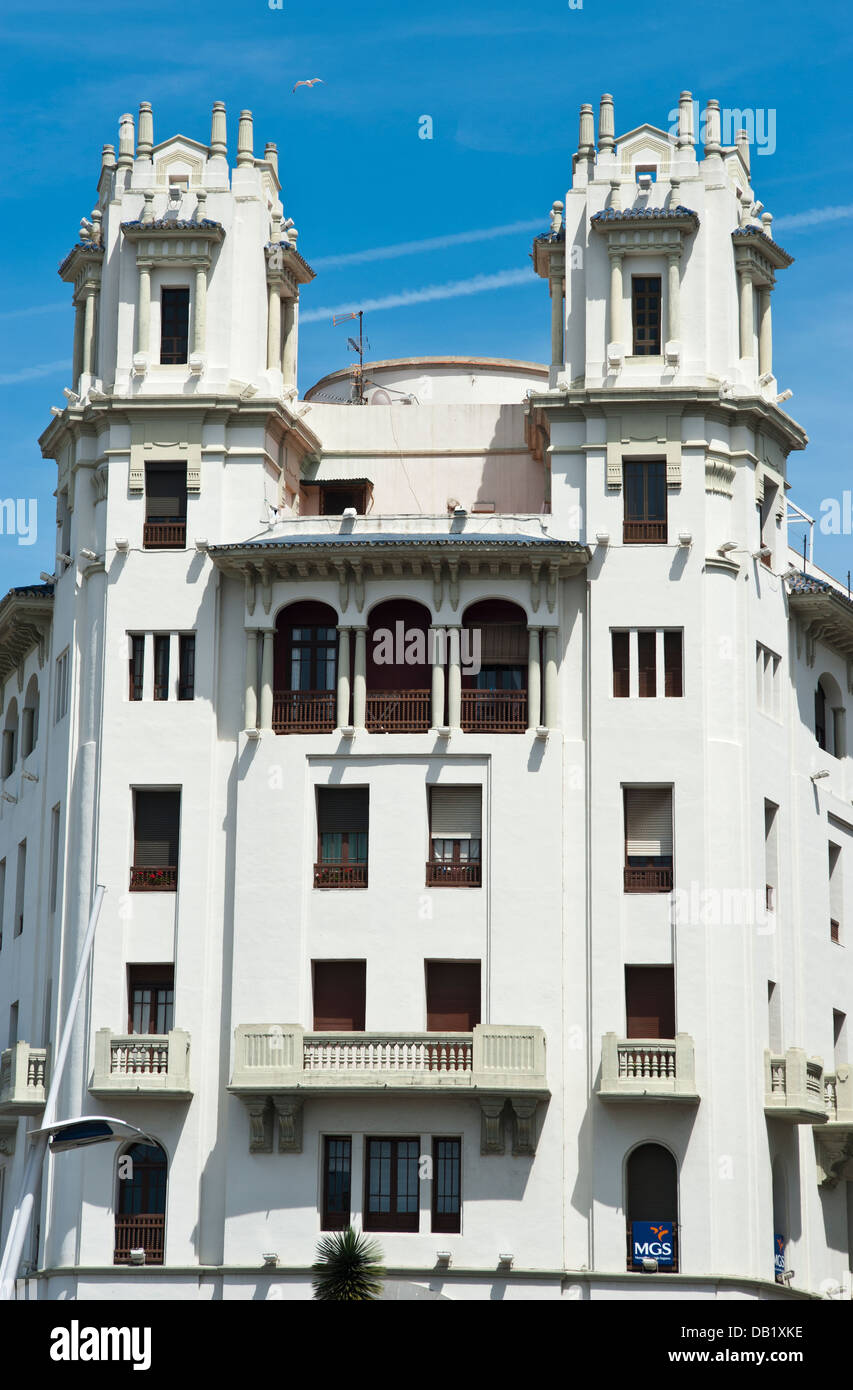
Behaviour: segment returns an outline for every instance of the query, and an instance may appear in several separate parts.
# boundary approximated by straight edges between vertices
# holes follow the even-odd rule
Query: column
[[[339,635],[337,661],[337,703],[336,724],[338,728],[349,727],[350,691],[350,628],[342,625],[337,628]]]
[[[297,370],[298,303],[295,298],[287,298],[284,302],[284,335],[281,365],[284,385],[296,386]]]
[[[622,343],[622,308],[623,288],[622,265],[623,258],[621,254],[612,254],[611,259],[610,311],[610,343]]]
[[[273,651],[274,633],[273,629],[263,629],[263,642],[261,672],[261,683],[259,717],[259,727],[263,730],[268,730],[272,728],[273,703]]]
[[[195,279],[195,297],[193,343],[193,353],[200,354],[204,352],[206,333],[206,303],[207,273],[206,266],[196,266]]]
[[[666,341],[678,341],[680,337],[680,257],[676,254],[670,254],[668,258],[668,308]]]
[[[83,342],[83,362],[82,366],[83,374],[93,374],[94,367],[95,327],[94,321],[95,307],[95,291],[90,289],[86,295],[84,317]]]
[[[75,306],[75,318],[73,352],[73,367],[72,388],[77,391],[79,380],[82,370],[83,352],[83,333],[84,307],[82,302],[78,301]]]
[[[248,730],[257,728],[257,643],[258,633],[256,628],[248,628],[246,632],[246,663],[245,676],[244,727]]]
[[[759,292],[759,372],[762,376],[766,373],[772,373],[772,331],[771,308],[771,286],[763,286]]]
[[[268,284],[268,330],[267,353],[267,370],[278,369],[281,365],[281,300],[277,284]]]
[[[544,725],[550,729],[556,728],[558,724],[558,692],[557,669],[557,628],[545,628]]]
[[[447,629],[449,642],[447,683],[448,695],[448,724],[451,729],[458,731],[461,727],[461,673],[460,626],[454,626]]]
[[[541,676],[540,653],[540,627],[531,625],[528,629],[529,640],[527,688],[528,712],[527,716],[528,732],[533,732],[540,725],[541,715]]]
[[[150,272],[150,267],[139,265],[139,272],[137,318],[137,338],[136,349],[137,353],[148,353],[150,340],[150,299],[151,295]]]
[[[446,658],[444,632],[440,626],[430,627],[431,656],[431,728],[445,727],[444,711],[445,705],[445,681],[444,662]]]
[[[355,637],[354,672],[353,683],[353,724],[356,730],[364,730],[365,726],[366,704],[366,638],[367,628],[363,626],[354,627]]]
[[[562,275],[550,278],[551,308],[551,361],[553,366],[562,366],[564,361],[564,324],[563,301],[563,288]]]
[[[754,313],[753,282],[748,272],[743,269],[740,273],[740,355],[741,359],[752,357],[754,352]]]

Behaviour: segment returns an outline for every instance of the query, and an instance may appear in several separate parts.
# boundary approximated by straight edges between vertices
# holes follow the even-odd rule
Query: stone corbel
[[[608,488],[621,489],[623,482],[621,442],[621,417],[610,417],[607,422],[606,469],[607,476],[606,480]]]
[[[256,602],[256,575],[254,569],[250,569],[246,572],[245,579],[245,595],[247,611],[251,617],[254,614]]]
[[[273,573],[270,565],[266,562],[261,565],[261,589],[263,612],[268,616],[271,610],[272,596],[272,587]]]
[[[23,693],[24,683],[24,663],[22,660],[16,669],[16,681],[19,695]]]
[[[459,585],[459,561],[451,558],[448,562],[449,584],[449,596],[451,608],[453,612],[457,611],[459,603],[460,592]]]
[[[0,1155],[7,1157],[12,1157],[15,1151],[17,1127],[7,1132],[0,1132]]]
[[[853,658],[848,657],[846,663],[846,669],[848,693],[853,694]]]
[[[505,1097],[497,1098],[480,1098],[481,1118],[481,1155],[504,1154],[505,1150],[503,1115],[505,1104]]]
[[[200,459],[196,458],[187,462],[186,480],[187,492],[199,493],[201,489]]]
[[[443,603],[444,587],[442,568],[440,559],[432,561],[433,585],[433,591],[434,605],[436,609],[440,609]]]
[[[682,484],[682,456],[681,433],[681,418],[676,416],[666,417],[666,477],[667,487],[680,488]]]
[[[301,1153],[303,1145],[302,1138],[302,1121],[303,1099],[286,1096],[273,1096],[273,1103],[278,1122],[278,1153]]]
[[[541,600],[540,578],[541,564],[535,561],[530,565],[531,579],[531,606],[534,613],[538,611]]]
[[[351,562],[351,568],[353,577],[355,605],[358,612],[360,613],[364,610],[365,596],[365,584],[362,566],[362,562],[356,559]]]
[[[141,456],[137,455],[136,457],[132,457],[129,472],[129,481],[128,485],[131,492],[144,492],[144,464]]]
[[[344,561],[335,561],[335,568],[338,576],[339,594],[339,603],[342,613],[349,607],[349,576]]]
[[[815,1128],[816,1167],[819,1185],[830,1190],[836,1187],[839,1181],[853,1181],[853,1129],[842,1128],[836,1133],[833,1126]]]
[[[250,1099],[246,1103],[249,1114],[249,1153],[271,1153],[273,1140],[272,1109],[268,1095]]]
[[[548,570],[547,587],[546,593],[548,610],[553,613],[556,607],[557,589],[559,574],[559,561],[550,561]]]
[[[511,1098],[512,1118],[512,1156],[534,1156],[536,1151],[536,1115],[537,1099]]]
[[[90,474],[90,478],[95,504],[106,499],[108,490],[108,466],[104,466],[96,469]]]

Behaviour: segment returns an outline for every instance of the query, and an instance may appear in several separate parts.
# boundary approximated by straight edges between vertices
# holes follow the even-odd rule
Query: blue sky
[[[0,115],[7,170],[2,262],[5,282],[0,320],[0,403],[4,424],[0,495],[38,499],[38,542],[28,547],[0,535],[0,593],[54,566],[54,464],[41,460],[36,441],[69,378],[72,329],[70,294],[55,273],[94,200],[102,143],[117,143],[118,116],[148,99],[154,106],[155,142],[179,131],[207,143],[212,101],[225,100],[232,159],[239,109],[253,109],[256,154],[268,139],[278,143],[285,209],[300,230],[300,249],[319,273],[302,300],[306,321],[300,336],[300,387],[347,362],[344,329],[310,317],[314,309],[392,297],[483,275],[493,286],[479,293],[423,300],[366,314],[373,358],[435,353],[501,355],[545,361],[550,354],[547,289],[527,269],[532,231],[568,185],[580,103],[614,93],[617,134],[645,121],[663,126],[683,87],[726,107],[775,111],[775,152],[753,158],[755,192],[774,215],[778,240],[797,258],[774,292],[774,366],[781,387],[795,391],[788,408],[810,433],[809,451],[792,457],[793,498],[817,516],[823,500],[853,489],[847,406],[853,290],[845,273],[853,228],[852,153],[847,137],[853,35],[843,6],[815,8],[778,0],[771,13],[733,0],[642,8],[628,0],[523,3],[315,4],[289,0],[273,11],[267,1],[110,4],[11,4],[6,2],[2,34],[5,98]],[[332,264],[342,254],[512,224],[520,230],[391,257]],[[815,560],[843,578],[853,565],[853,537],[816,534]],[[425,113],[433,119],[433,140],[418,139],[418,120]],[[295,80],[320,76],[325,84],[292,92]]]

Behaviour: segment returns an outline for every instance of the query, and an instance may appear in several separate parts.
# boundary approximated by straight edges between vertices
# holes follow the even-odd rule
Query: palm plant
[[[315,1272],[313,1280],[314,1299],[324,1301],[374,1301],[380,1297],[383,1286],[381,1282],[385,1272],[382,1263],[383,1253],[378,1243],[368,1240],[350,1226],[347,1230],[326,1235],[318,1242],[316,1263],[312,1267]]]

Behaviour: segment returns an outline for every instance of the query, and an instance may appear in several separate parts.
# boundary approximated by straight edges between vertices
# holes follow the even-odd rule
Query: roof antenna
[[[366,404],[364,389],[363,358],[364,348],[370,348],[369,341],[363,336],[363,311],[358,311],[345,314],[333,315],[333,326],[358,318],[359,324],[359,335],[357,340],[349,336],[347,341],[349,350],[357,353],[359,359],[358,366],[354,366],[352,370],[353,378],[352,403],[362,405]]]

